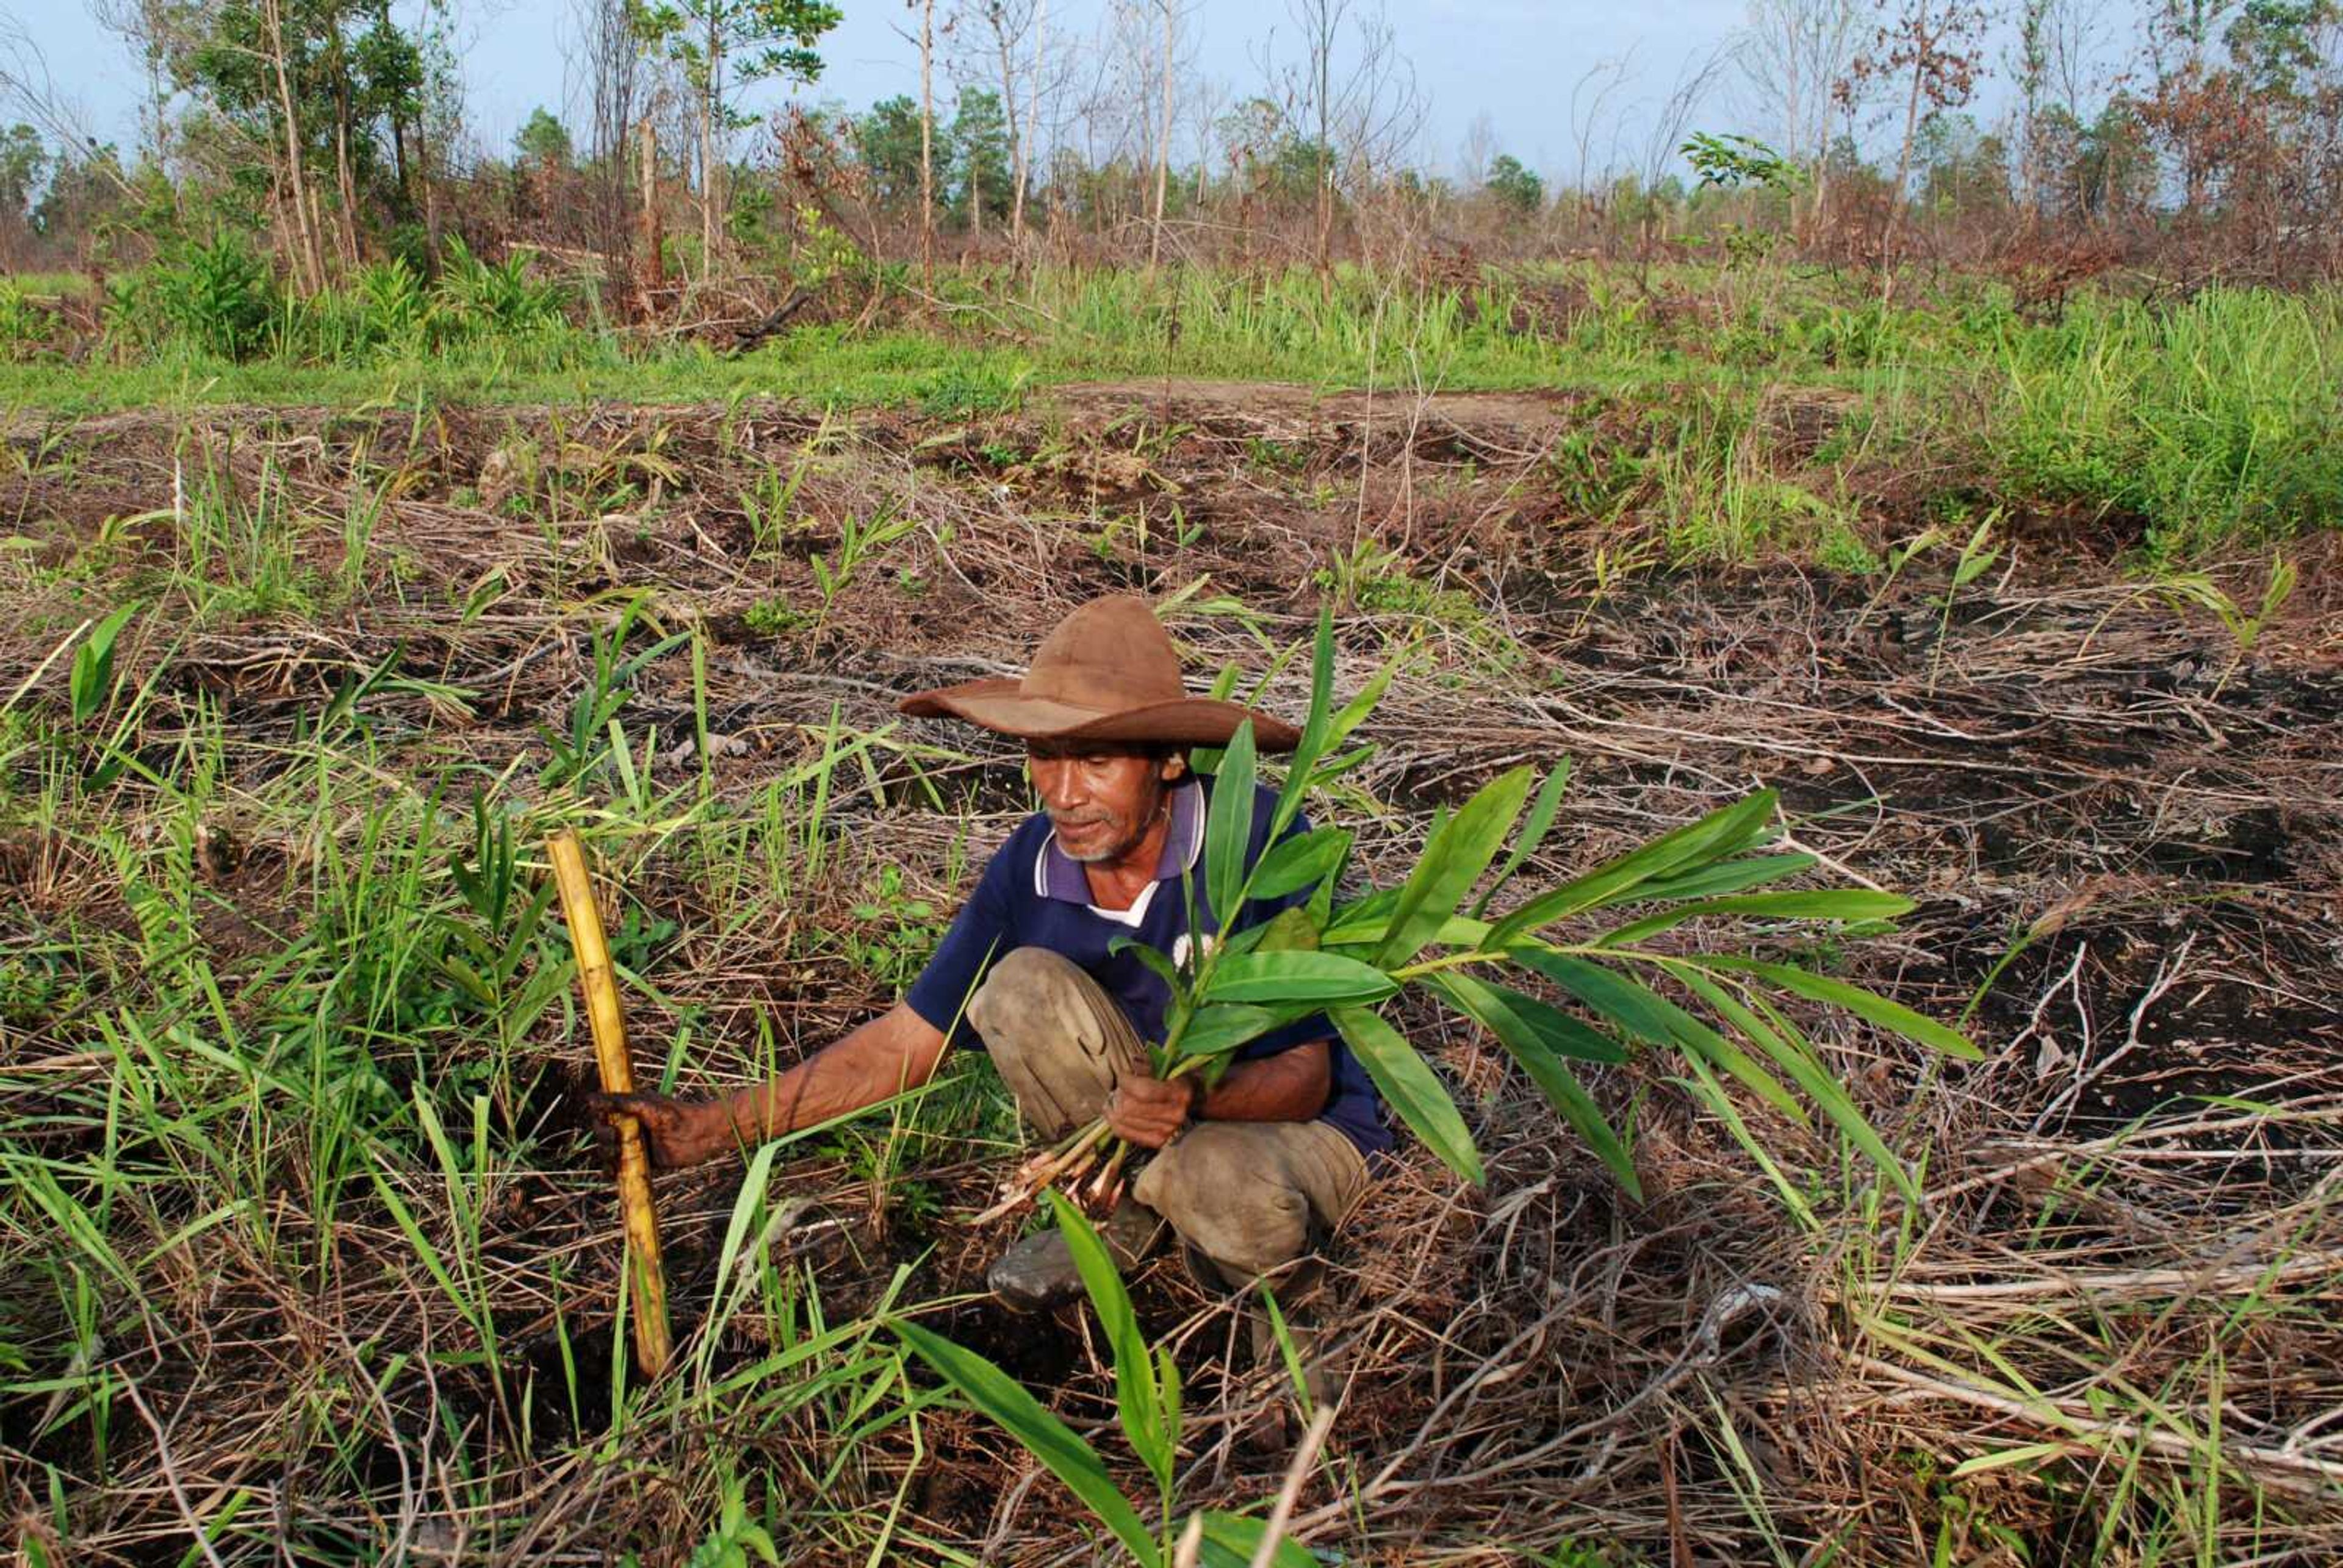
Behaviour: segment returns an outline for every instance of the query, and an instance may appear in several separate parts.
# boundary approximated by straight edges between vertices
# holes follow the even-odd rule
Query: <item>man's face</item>
[[[1185,768],[1182,759],[1091,743],[1068,745],[1032,740],[1028,743],[1028,771],[1056,830],[1059,846],[1070,858],[1083,863],[1109,862],[1123,857],[1139,844],[1163,809],[1169,789]]]

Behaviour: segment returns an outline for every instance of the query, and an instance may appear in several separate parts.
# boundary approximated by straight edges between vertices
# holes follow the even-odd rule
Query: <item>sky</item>
[[[1385,13],[1431,106],[1420,161],[1450,171],[1476,116],[1486,114],[1499,149],[1551,176],[1574,173],[1579,153],[1571,126],[1573,85],[1604,61],[1626,61],[1627,75],[1603,103],[1595,164],[1617,140],[1623,164],[1635,163],[1652,107],[1669,92],[1684,65],[1725,45],[1743,18],[1745,0],[1669,0],[1668,5],[1622,5],[1603,0],[1386,0]],[[452,0],[468,102],[482,146],[501,151],[535,106],[561,109],[572,85],[564,55],[571,0]],[[117,41],[88,17],[82,0],[0,0],[0,18],[10,19],[40,47],[56,85],[100,136],[133,142],[139,75]],[[860,108],[883,96],[919,91],[916,15],[900,0],[840,0],[845,19],[821,47],[827,66],[820,82],[799,95]],[[1290,58],[1293,30],[1282,0],[1189,0],[1197,69],[1239,97],[1262,89],[1263,54]],[[1109,0],[1051,0],[1051,30],[1094,36]],[[1694,128],[1741,128],[1728,91],[1719,93]],[[769,109],[789,95],[771,85],[757,89],[746,106]]]

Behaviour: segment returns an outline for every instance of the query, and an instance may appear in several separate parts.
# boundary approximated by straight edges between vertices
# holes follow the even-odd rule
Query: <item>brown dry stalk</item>
[[[1898,1383],[1923,1395],[1942,1398],[2006,1415],[2076,1438],[2078,1442],[2100,1442],[2121,1445],[2137,1445],[2170,1459],[2187,1460],[2199,1454],[2207,1444],[2181,1433],[2149,1428],[2129,1420],[2097,1418],[2051,1400],[2031,1404],[1952,1379],[1930,1375],[1870,1356],[1850,1357],[1852,1367]],[[2219,1452],[2268,1484],[2298,1493],[2317,1496],[2343,1482],[2343,1464],[2278,1448],[2223,1441]]]
[[[600,1082],[606,1093],[633,1093],[634,1081],[612,966],[583,849],[574,832],[564,829],[547,842],[572,944],[594,1040]],[[631,1115],[614,1118],[618,1142],[617,1179],[626,1244],[633,1268],[632,1328],[639,1361],[652,1377],[663,1372],[673,1352],[647,1150],[639,1122]]]

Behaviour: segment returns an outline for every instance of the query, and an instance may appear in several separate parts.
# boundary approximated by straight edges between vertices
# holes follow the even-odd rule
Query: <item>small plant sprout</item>
[[[120,606],[95,626],[75,652],[69,673],[69,698],[74,722],[87,723],[106,707],[116,689],[115,649],[119,636],[137,610],[136,603]]]
[[[1992,531],[2001,517],[1997,509],[1980,520],[1960,549],[1941,603],[1938,631],[1931,668],[1929,689],[1933,692],[1940,672],[1955,601],[1959,592],[1991,568],[2001,557],[2001,547],[1989,543]]]
[[[2280,553],[2274,553],[2258,606],[2250,613],[2204,572],[2176,573],[2159,578],[2154,587],[2176,610],[2189,603],[2213,612],[2234,641],[2235,656],[2214,689],[2217,696],[2253,651],[2264,630],[2291,597],[2298,581],[2297,567]]]
[[[1127,1442],[1155,1483],[1155,1510],[1151,1523],[1112,1481],[1098,1451],[992,1362],[913,1322],[899,1321],[894,1327],[910,1349],[987,1417],[1001,1426],[1068,1488],[1141,1565],[1157,1568],[1192,1561],[1229,1568],[1266,1562],[1279,1568],[1313,1568],[1317,1559],[1268,1523],[1217,1509],[1181,1516],[1176,1486],[1182,1407],[1180,1372],[1168,1347],[1149,1346],[1108,1248],[1076,1204],[1052,1190],[1046,1198],[1064,1233],[1091,1305],[1106,1334],[1114,1366],[1117,1418]]]

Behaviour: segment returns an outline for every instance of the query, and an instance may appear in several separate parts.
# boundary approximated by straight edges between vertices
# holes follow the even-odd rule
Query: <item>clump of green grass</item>
[[[2094,303],[2077,306],[2057,327],[2011,328],[2002,338],[1988,413],[1976,437],[2004,493],[2016,498],[2080,501],[2144,520],[2149,553],[2161,559],[2181,558],[2236,542],[2275,540],[2343,519],[2343,296],[2295,297],[2260,290],[2212,288],[2177,307]]]

